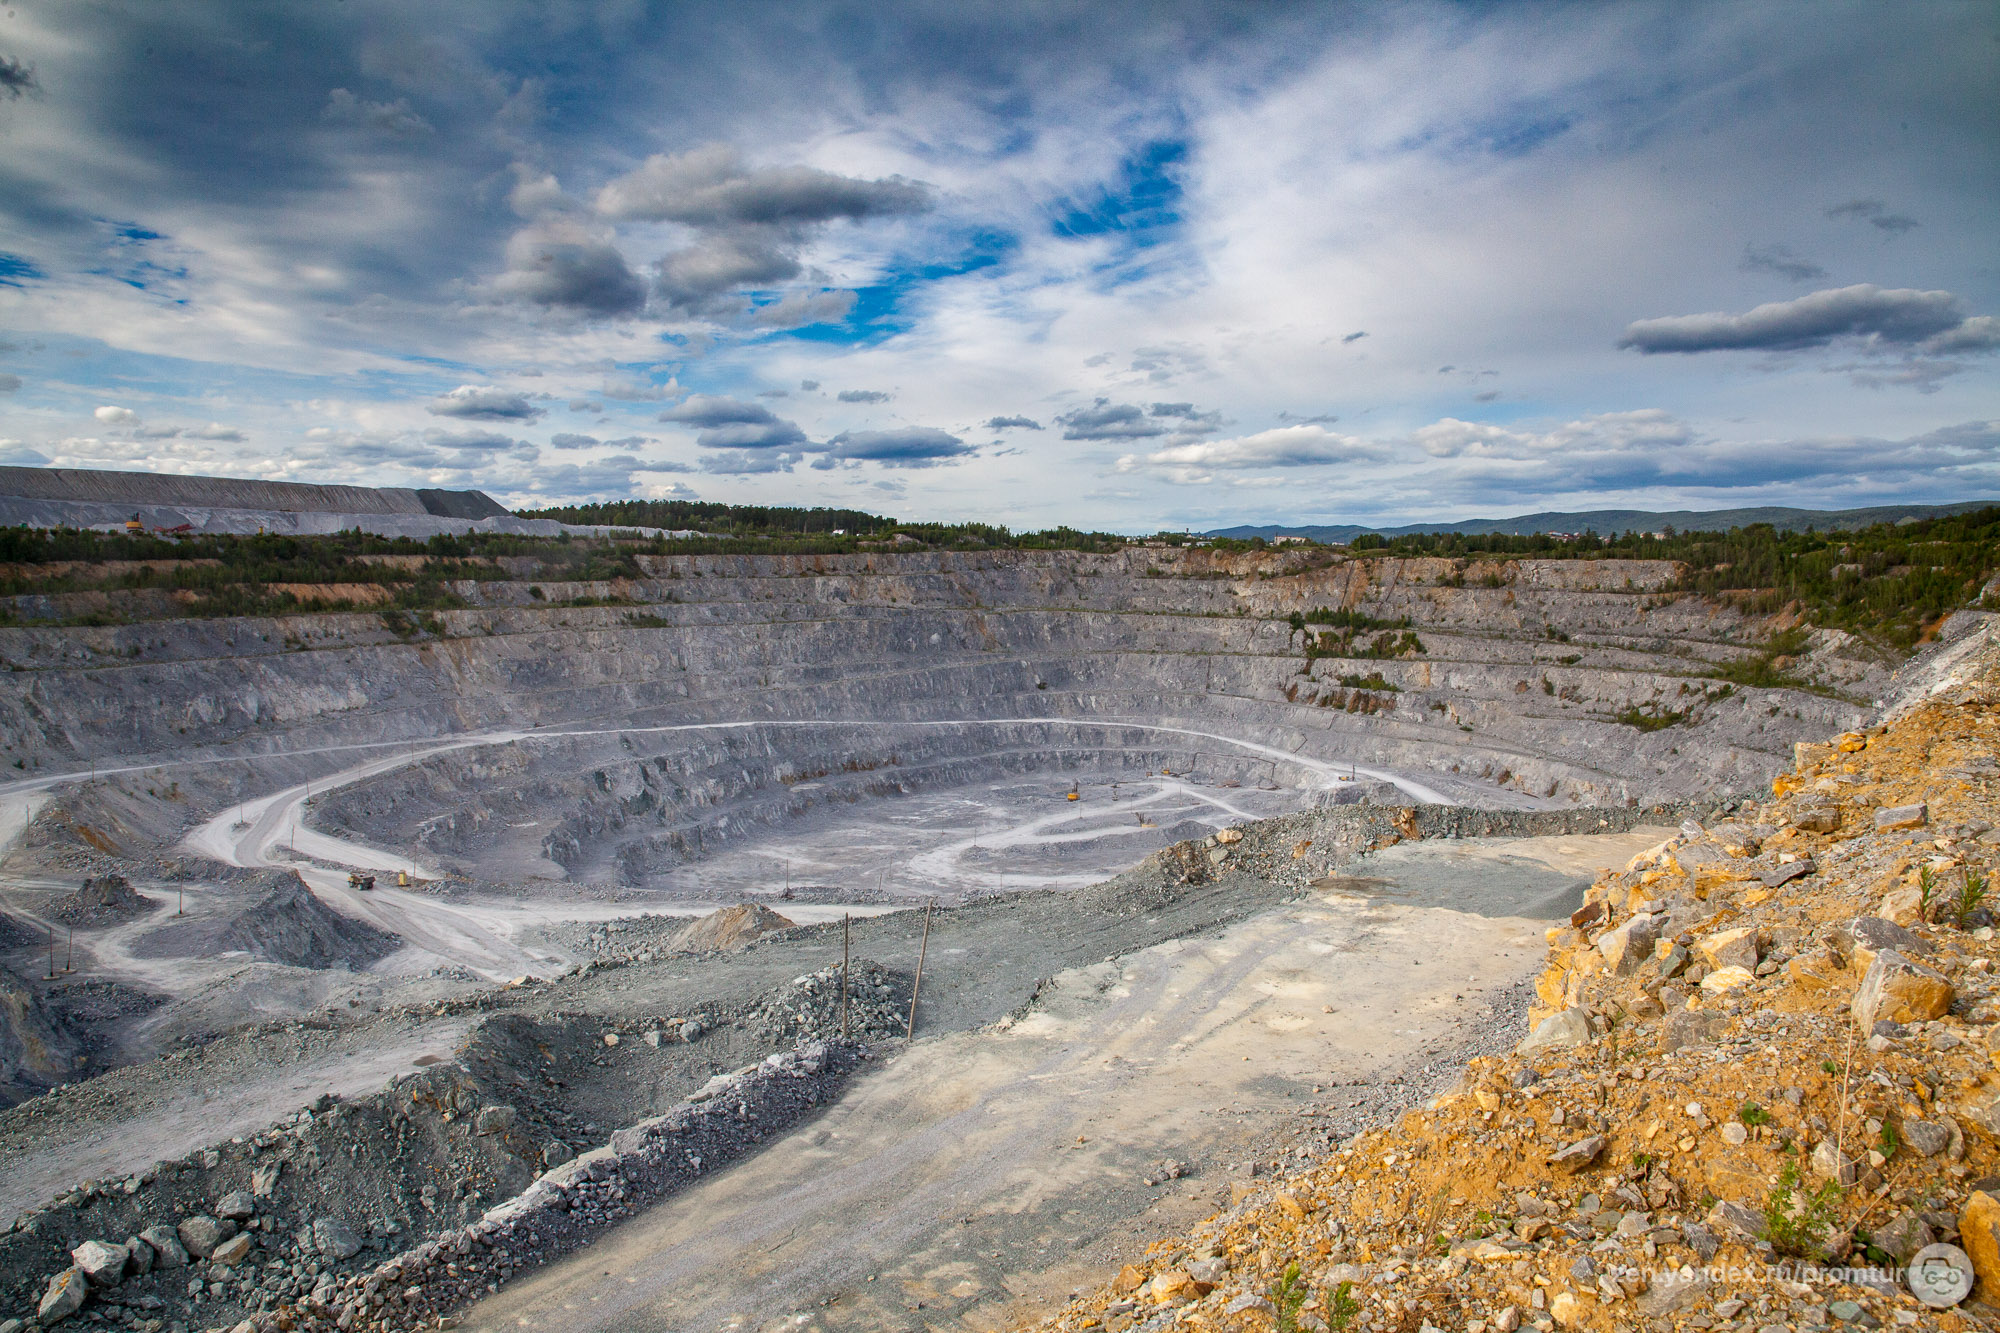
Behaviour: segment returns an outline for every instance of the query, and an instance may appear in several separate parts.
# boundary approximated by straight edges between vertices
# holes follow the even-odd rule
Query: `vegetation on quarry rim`
[[[326,536],[160,536],[19,528],[0,529],[0,599],[64,593],[157,590],[169,598],[144,610],[109,605],[63,616],[0,603],[0,623],[114,624],[148,619],[342,611],[361,600],[338,585],[377,585],[383,592],[364,601],[396,613],[463,607],[452,582],[613,582],[646,578],[635,558],[724,554],[758,556],[841,555],[888,549],[1116,551],[1143,544],[1134,539],[1062,528],[1021,535],[987,524],[908,524],[847,511],[631,502],[540,513],[573,521],[707,521],[720,531],[693,537],[536,537],[472,533],[419,540],[347,532]],[[1659,596],[1696,595],[1749,614],[1786,621],[1760,655],[1734,665],[1726,679],[1745,686],[1790,687],[1781,659],[1800,650],[1805,628],[1837,628],[1899,655],[1914,650],[1950,610],[1975,598],[2000,568],[2000,508],[1837,533],[1782,533],[1763,523],[1730,531],[1571,537],[1441,534],[1359,538],[1348,548],[1161,535],[1143,545],[1205,549],[1220,557],[1257,553],[1275,562],[1244,577],[1283,578],[1359,558],[1432,557],[1452,562],[1443,584],[1507,587],[1515,560],[1649,559],[1676,562],[1680,574]],[[1292,620],[1344,630],[1389,626],[1353,609],[1319,609]],[[1171,572],[1149,566],[1148,576],[1235,577],[1226,570]]]

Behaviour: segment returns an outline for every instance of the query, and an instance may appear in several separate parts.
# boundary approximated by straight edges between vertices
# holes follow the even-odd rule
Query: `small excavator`
[[[376,885],[376,877],[372,875],[366,875],[359,871],[351,871],[348,877],[348,882],[351,887],[359,891],[372,891]]]

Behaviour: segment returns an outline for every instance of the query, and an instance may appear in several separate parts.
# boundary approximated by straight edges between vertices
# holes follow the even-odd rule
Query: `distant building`
[[[1309,544],[1311,539],[1301,535],[1276,535],[1272,539],[1272,545]]]

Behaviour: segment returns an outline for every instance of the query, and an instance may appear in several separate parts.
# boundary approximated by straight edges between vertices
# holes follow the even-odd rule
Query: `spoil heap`
[[[1674,838],[1597,881],[1571,925],[1553,929],[1531,1034],[1511,1056],[1472,1062],[1458,1088],[1385,1128],[1359,1134],[1309,1172],[1276,1180],[1185,1236],[1159,1242],[1111,1284],[1044,1322],[1043,1329],[1550,1329],[1975,1328],[2000,1300],[2000,997],[1992,980],[2000,952],[1982,896],[2000,850],[2000,673],[1991,660],[1887,726],[1798,747],[1796,770],[1775,780],[1773,800]],[[1928,1310],[1907,1289],[1904,1265],[1938,1241],[1963,1246],[1978,1272],[1971,1300],[1957,1309]]]

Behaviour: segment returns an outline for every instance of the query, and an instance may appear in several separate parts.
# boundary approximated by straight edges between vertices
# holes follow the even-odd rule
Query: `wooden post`
[[[850,983],[849,979],[850,959],[850,914],[843,913],[843,960],[841,972],[842,987],[841,1006],[841,1033],[843,1041],[850,1037],[849,1008]]]
[[[914,1023],[926,954],[932,902],[926,900],[919,960],[914,979],[911,1005],[906,1027],[906,1040],[913,1038]]]
[[[66,949],[66,964],[64,970],[65,974],[74,972],[74,930],[73,925],[67,928]]]
[[[47,927],[48,935],[48,969],[47,980],[54,980],[57,976],[54,961],[53,934],[53,928],[52,924]]]

